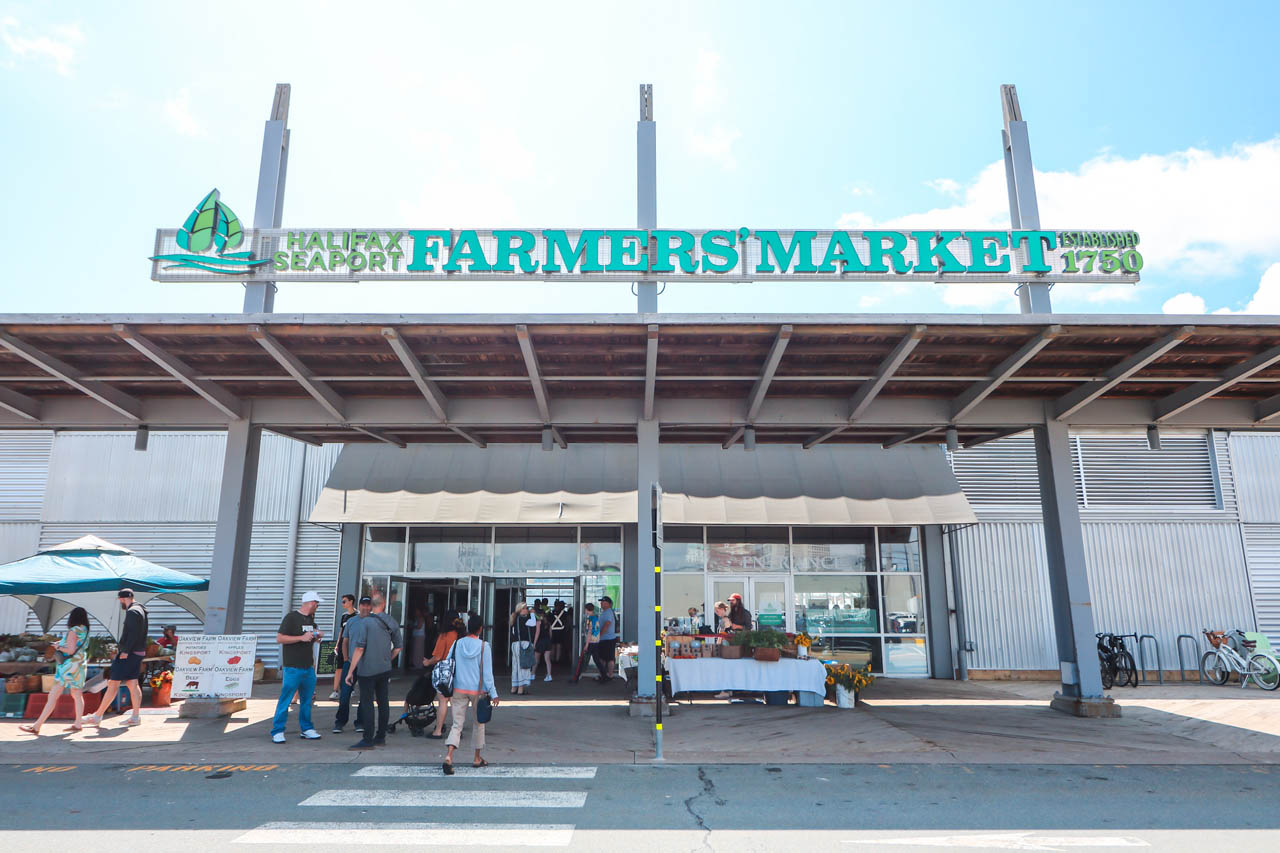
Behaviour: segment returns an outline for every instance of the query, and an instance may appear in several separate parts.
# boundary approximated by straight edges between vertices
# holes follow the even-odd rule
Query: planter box
[[[721,647],[721,657],[725,659],[740,659],[748,655],[747,650],[743,647],[730,644],[723,644]]]
[[[777,648],[756,648],[753,652],[754,659],[763,662],[775,662],[780,660],[781,656],[781,650]]]

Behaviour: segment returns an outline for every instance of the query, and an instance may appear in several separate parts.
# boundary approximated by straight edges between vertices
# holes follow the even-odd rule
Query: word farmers
[[[402,270],[404,254],[401,244],[405,231],[371,231],[349,230],[345,231],[291,231],[287,233],[286,244],[288,251],[278,251],[273,254],[272,268],[277,271],[311,272],[317,270],[328,272],[397,272]]]

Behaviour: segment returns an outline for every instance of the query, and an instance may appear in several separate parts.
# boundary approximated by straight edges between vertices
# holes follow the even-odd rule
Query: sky
[[[156,228],[177,228],[211,187],[250,222],[264,127],[276,83],[291,83],[291,143],[283,227],[627,227],[635,224],[635,135],[639,83],[653,83],[658,140],[658,223],[662,228],[1009,227],[1000,140],[1000,84],[1015,83],[1031,139],[1042,225],[1049,229],[1132,229],[1141,233],[1145,265],[1138,285],[1059,285],[1052,293],[1054,311],[1065,313],[1280,313],[1280,57],[1280,3],[1235,2],[1208,9],[1203,3],[802,2],[496,3],[47,3],[0,1],[0,127],[2,312],[238,313],[244,296],[240,284],[158,284],[148,278]],[[635,312],[628,285],[516,283],[280,284],[277,312]],[[662,312],[1017,312],[1010,286],[889,283],[671,284],[658,299]]]

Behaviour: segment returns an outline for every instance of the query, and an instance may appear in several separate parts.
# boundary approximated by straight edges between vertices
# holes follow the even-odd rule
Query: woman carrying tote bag
[[[536,632],[537,620],[531,613],[527,603],[521,602],[509,618],[509,628],[511,647],[512,694],[527,694],[529,686],[533,679],[533,671],[536,665],[536,658],[533,648]]]
[[[453,651],[456,661],[451,702],[452,724],[447,741],[447,755],[443,763],[444,775],[454,775],[453,756],[460,744],[464,725],[469,709],[474,707],[476,716],[472,737],[474,752],[473,767],[489,766],[481,753],[485,743],[485,725],[492,708],[499,704],[498,693],[493,679],[492,662],[492,648],[479,637],[484,623],[479,615],[471,615],[467,625],[467,635],[456,642]]]

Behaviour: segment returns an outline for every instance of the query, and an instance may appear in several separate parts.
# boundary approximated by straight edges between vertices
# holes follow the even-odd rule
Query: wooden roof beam
[[[959,419],[975,408],[1018,370],[1028,362],[1054,339],[1063,333],[1063,327],[1059,325],[1052,325],[1042,330],[1039,334],[1002,362],[984,379],[972,385],[952,403],[952,421]]]
[[[746,419],[748,424],[754,423],[793,332],[793,326],[784,323],[779,329],[759,375],[748,396]]]
[[[85,379],[81,371],[54,357],[7,333],[0,332],[0,346],[27,361],[127,418],[134,421],[141,421],[142,402],[136,398],[98,380]]]
[[[37,400],[21,393],[4,387],[0,387],[0,408],[8,411],[27,420],[39,422],[41,410],[41,403]]]
[[[926,325],[915,325],[912,329],[895,347],[877,369],[873,377],[865,382],[851,398],[849,422],[856,421],[864,413],[879,393],[922,340],[927,329]]]
[[[422,364],[395,328],[385,327],[380,331],[436,415],[447,424],[447,398],[432,379],[427,374]]]
[[[656,381],[656,370],[658,350],[659,325],[653,324],[647,326],[646,357],[645,364],[643,420],[653,420]]]
[[[130,326],[123,324],[113,324],[113,331],[128,344],[189,388],[232,420],[242,420],[244,410],[242,402],[239,398],[212,382],[199,378],[198,372],[184,362],[136,331]]]
[[[1158,423],[1165,421],[1262,370],[1280,361],[1280,347],[1273,347],[1224,371],[1217,379],[1194,383],[1155,402],[1153,409],[1153,420]],[[1255,412],[1255,420],[1264,420],[1271,415],[1264,415],[1273,397],[1258,403]]]
[[[250,335],[333,417],[341,422],[345,422],[344,410],[346,401],[324,382],[315,378],[313,372],[284,347],[280,342],[260,325],[252,324],[246,328]]]
[[[530,338],[527,325],[520,324],[515,327],[520,347],[526,366],[539,413],[544,423],[550,424],[549,398],[537,357]]]
[[[1063,420],[1104,394],[1185,341],[1194,333],[1196,327],[1187,325],[1181,327],[1112,367],[1098,379],[1084,384],[1058,398],[1054,404],[1056,420]]]

